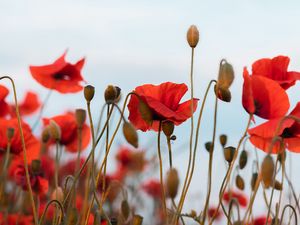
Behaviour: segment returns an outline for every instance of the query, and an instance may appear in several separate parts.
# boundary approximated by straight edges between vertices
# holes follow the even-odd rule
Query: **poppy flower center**
[[[57,73],[53,75],[54,79],[57,80],[64,80],[68,81],[71,80],[70,76],[66,74],[61,73]]]
[[[294,136],[290,129],[286,128],[286,130],[285,128],[281,136],[283,138],[290,138]]]
[[[262,105],[256,100],[254,100],[255,109],[255,113],[253,114],[255,114],[259,113],[262,107]]]

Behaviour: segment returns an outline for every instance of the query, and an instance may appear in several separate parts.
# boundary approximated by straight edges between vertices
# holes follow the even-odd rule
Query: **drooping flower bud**
[[[162,130],[167,137],[169,137],[173,134],[174,128],[174,123],[170,121],[165,121],[163,122],[162,123]]]
[[[121,203],[121,211],[123,218],[124,216],[125,221],[127,220],[130,214],[130,207],[127,200],[125,198]]]
[[[90,102],[93,98],[95,93],[95,89],[92,85],[88,85],[84,87],[84,96],[87,102]]]
[[[47,126],[42,132],[41,138],[43,143],[47,143],[51,136],[50,135],[49,126]]]
[[[233,159],[236,149],[237,148],[235,148],[231,146],[224,148],[224,154],[225,160],[229,163],[231,163]]]
[[[143,100],[139,99],[139,103],[138,108],[142,118],[147,124],[152,125],[153,121],[153,114],[150,108],[149,107]]]
[[[59,141],[61,138],[61,130],[60,128],[54,120],[50,120],[48,127],[50,135],[55,141]]]
[[[208,151],[206,152],[210,152],[213,148],[212,142],[206,142],[205,145],[205,149]]]
[[[221,146],[222,144],[223,149],[227,143],[227,135],[223,134],[222,135],[221,134],[219,138],[220,142]]]
[[[137,214],[133,216],[132,223],[134,225],[142,225],[143,221],[143,217],[139,215],[137,215]]]
[[[171,168],[168,172],[167,174],[166,183],[166,192],[167,196],[173,199],[176,197],[178,191],[179,183],[179,178],[177,170],[175,168]]]
[[[279,191],[283,190],[282,189],[282,185],[283,187],[282,183],[277,180],[275,180],[274,184],[274,188]]]
[[[237,175],[236,178],[236,180],[235,180],[237,188],[241,189],[239,190],[244,190],[245,186],[244,179],[239,175]]]
[[[262,179],[266,188],[272,187],[274,182],[273,180],[273,176],[275,171],[275,167],[273,159],[270,155],[267,155],[264,159],[262,163],[261,169]]]
[[[108,85],[106,89],[105,88],[104,97],[107,104],[116,103],[120,98],[121,89],[119,87],[111,85]]]
[[[219,71],[218,79],[217,83],[218,87],[220,87],[224,89],[228,89],[231,85],[233,83],[234,77],[234,71],[232,65],[228,63],[224,58],[223,60],[221,60]]]
[[[216,84],[214,87],[215,95],[216,93],[217,98],[225,102],[230,102],[231,100],[231,93],[229,89],[220,87]]]
[[[199,41],[199,32],[196,26],[195,25],[191,25],[187,32],[187,41],[191,48],[195,48],[197,45]]]
[[[58,186],[59,187],[55,188],[51,195],[51,199],[54,200],[58,200],[59,202],[63,202],[64,198],[64,194],[62,188]]]
[[[255,188],[256,182],[258,177],[258,173],[253,173],[251,179],[251,186],[252,192]]]
[[[240,169],[244,169],[247,163],[248,155],[246,150],[243,150],[240,155],[239,162],[239,167]]]
[[[138,135],[136,131],[136,130],[132,124],[128,122],[124,122],[123,127],[123,132],[124,136],[128,143],[135,147],[136,149],[138,146]]]
[[[6,134],[8,141],[11,141],[12,137],[13,139],[15,129],[10,127],[8,128],[7,129]]]
[[[83,109],[76,109],[75,114],[76,121],[78,128],[82,128],[86,119],[86,111]]]

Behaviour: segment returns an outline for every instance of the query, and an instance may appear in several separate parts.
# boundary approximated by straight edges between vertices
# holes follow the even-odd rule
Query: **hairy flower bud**
[[[51,199],[54,200],[58,200],[59,202],[63,202],[64,198],[64,194],[62,188],[58,186],[59,187],[55,188],[51,195]]]
[[[237,148],[235,148],[231,146],[224,148],[224,154],[225,160],[229,163],[231,163],[233,159],[236,149]]]
[[[220,65],[219,72],[217,84],[220,87],[224,89],[228,89],[231,85],[234,79],[234,71],[232,65],[228,63],[225,59],[222,59]]]
[[[253,173],[251,179],[251,186],[252,192],[255,188],[256,182],[258,177],[258,173]]]
[[[262,179],[266,188],[270,188],[268,187],[273,186],[273,177],[275,170],[275,165],[273,159],[270,155],[267,155],[264,159],[262,163],[261,168]]]
[[[173,134],[174,128],[174,123],[170,121],[165,121],[163,122],[162,123],[162,130],[167,137],[169,137]]]
[[[195,48],[197,46],[199,39],[199,32],[196,26],[194,25],[190,26],[190,27],[187,32],[187,41],[191,48]]]
[[[239,175],[237,175],[236,178],[236,180],[235,180],[237,188],[241,189],[239,190],[244,190],[245,186],[244,179]]]
[[[75,114],[76,121],[78,128],[82,128],[84,123],[86,119],[86,111],[83,109],[76,109]]]
[[[108,85],[106,89],[105,88],[104,97],[107,104],[116,103],[120,98],[121,89],[119,87],[111,85]]]
[[[43,143],[47,143],[51,136],[50,133],[49,126],[47,126],[42,132],[41,138]]]
[[[147,124],[152,125],[153,119],[153,114],[150,108],[149,107],[143,100],[139,99],[139,103],[138,108],[142,118]]]
[[[221,134],[219,138],[220,142],[221,146],[222,144],[223,149],[227,143],[227,135],[223,134],[222,135]]]
[[[8,129],[7,127],[6,135],[8,140],[11,141],[12,137],[13,139],[15,129],[10,127]]]
[[[126,199],[122,201],[121,204],[121,211],[123,218],[124,216],[125,221],[127,220],[130,214],[130,207],[128,202]]]
[[[244,169],[247,163],[248,155],[246,150],[243,150],[240,155],[239,161],[239,165],[240,169]]]
[[[50,135],[55,141],[59,141],[61,138],[61,130],[60,128],[54,120],[50,120],[48,127]]]
[[[128,122],[124,122],[123,127],[123,132],[124,136],[128,143],[135,147],[136,149],[138,146],[138,135],[136,131],[136,130],[132,124]]]
[[[93,98],[95,93],[95,89],[92,85],[88,85],[84,87],[84,96],[87,102],[90,102]]]
[[[214,87],[215,95],[216,93],[217,98],[225,102],[230,102],[231,100],[231,93],[229,89],[221,87],[222,86],[218,86],[217,83]]]
[[[173,199],[176,197],[178,191],[179,183],[179,178],[177,170],[173,168],[172,168],[168,171],[166,181],[166,192],[167,196]]]

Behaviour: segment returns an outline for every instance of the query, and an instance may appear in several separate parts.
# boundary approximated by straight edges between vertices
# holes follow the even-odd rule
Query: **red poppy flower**
[[[211,218],[215,215],[216,215],[215,218],[216,220],[220,220],[222,216],[222,214],[220,210],[218,210],[218,212],[216,207],[210,207],[207,212],[209,218]]]
[[[1,212],[0,214],[0,225],[14,225],[18,224],[19,225],[32,225],[33,223],[33,217],[31,216],[27,216],[20,214],[13,214],[3,215]]]
[[[50,121],[51,120],[55,121],[60,128],[61,130],[61,135],[60,144],[66,146],[66,150],[72,152],[77,152],[78,150],[78,129],[76,121],[75,114],[70,112],[68,112],[68,113],[50,118],[45,118],[43,119],[44,125],[48,125]],[[82,149],[80,150],[84,150],[88,145],[90,141],[91,137],[90,130],[89,126],[85,123],[83,126],[82,131]]]
[[[33,161],[28,165],[30,180],[31,187],[33,191],[34,192],[39,195],[43,195],[47,194],[48,190],[49,184],[47,179],[45,179],[43,172],[40,166],[41,164],[39,163],[34,165],[38,165],[33,167],[33,163],[39,162],[41,161]],[[21,186],[23,190],[28,190],[26,178],[25,169],[23,162],[20,160],[16,160],[11,163],[9,170],[9,174],[11,178],[15,181],[17,185]]]
[[[161,191],[162,187],[161,186],[160,181],[153,179],[152,179],[142,184],[142,190],[144,190],[147,194],[155,199],[160,199],[161,197]]]
[[[248,225],[265,225],[267,221],[267,220],[266,216],[261,216],[256,218],[255,218],[251,224]],[[268,223],[266,224],[271,225],[272,220],[270,217],[268,220]]]
[[[290,60],[290,58],[285,56],[278,56],[271,59],[269,58],[265,58],[255,61],[252,66],[252,70],[253,76],[255,75],[263,76],[273,80],[280,84],[281,88],[287,89],[295,84],[296,80],[300,80],[300,73],[298,72],[291,71],[287,71]]]
[[[27,92],[24,99],[23,100],[19,105],[19,110],[21,115],[23,116],[27,116],[32,114],[38,110],[40,108],[41,104],[38,97],[36,93],[32,92]],[[16,115],[15,108],[15,104],[11,104],[11,113],[14,118]]]
[[[234,191],[228,191],[230,192],[225,192],[223,196],[223,199],[228,205],[232,199],[236,199],[240,206],[242,207],[246,207],[248,202],[247,198],[243,193]]]
[[[290,106],[288,96],[284,90],[279,84],[272,80],[262,76],[250,76],[246,68],[245,67],[243,75],[244,79],[242,100],[242,104],[246,111],[250,114],[254,114],[262,118],[267,119],[271,119],[280,117],[285,115],[288,110]]]
[[[84,58],[73,64],[65,61],[66,52],[60,57],[52,64],[40,66],[30,66],[30,71],[34,79],[42,85],[47,88],[55,90],[61,93],[73,93],[81,91],[83,88],[80,82],[84,81],[81,72],[82,68],[84,64],[85,60]]]
[[[7,131],[8,128],[13,128],[14,130],[14,135],[11,141],[10,152],[16,156],[16,157],[20,157],[24,158],[23,157],[22,151],[23,153],[21,138],[18,126],[18,122],[17,119],[9,119],[0,118],[0,154],[2,151],[2,153],[6,151],[8,146]],[[40,143],[38,139],[33,135],[29,126],[24,122],[22,122],[23,135],[24,135],[25,142],[27,154],[27,157],[29,162],[34,159],[38,158],[39,153],[40,149]]]
[[[138,95],[145,104],[149,107],[152,112],[153,116],[153,120],[152,124],[147,123],[142,117],[139,108],[139,100],[137,96],[133,95],[132,94],[128,105],[129,113],[129,119],[136,128],[141,130],[146,131],[151,129],[157,131],[159,126],[159,121],[167,120],[173,122],[176,126],[182,123],[192,116],[191,109],[192,100],[181,103],[179,103],[183,96],[188,90],[187,86],[184,84],[177,84],[168,82],[158,85],[146,84],[135,88],[134,92]],[[193,99],[193,112],[196,110],[197,106],[198,99]]]
[[[0,86],[0,110],[1,108],[0,113],[0,117],[4,117],[9,114],[10,110],[8,103],[5,100],[5,99],[9,93],[9,91],[5,86],[1,85]]]
[[[248,130],[250,136],[250,140],[253,145],[262,150],[269,153],[269,148],[271,144],[272,140],[275,135],[275,132],[279,124],[283,117],[271,120],[270,120],[260,125]],[[300,152],[300,124],[295,121],[291,119],[285,119],[279,131],[278,135],[281,137],[285,147],[293,152]],[[298,103],[291,113],[288,115],[292,115],[300,118],[300,101]],[[280,143],[276,142],[273,147],[271,153],[278,153],[280,150]]]

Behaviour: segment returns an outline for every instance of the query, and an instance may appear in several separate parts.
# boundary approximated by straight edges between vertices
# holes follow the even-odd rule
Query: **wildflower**
[[[152,179],[142,184],[142,190],[144,190],[147,194],[155,199],[160,199],[161,197],[161,187],[162,189],[160,181],[153,179]]]
[[[250,76],[246,68],[245,67],[243,75],[244,79],[242,99],[242,104],[246,111],[250,114],[254,114],[264,119],[272,119],[280,117],[285,115],[288,110],[290,106],[288,96],[283,88],[281,88],[279,84],[272,80],[268,78],[261,76]]]
[[[28,116],[34,113],[40,108],[41,104],[39,99],[36,93],[30,91],[28,92],[27,92],[24,98],[19,104],[19,110],[21,115],[24,116]],[[17,115],[16,114],[15,104],[12,104],[10,105],[11,109],[11,113],[13,117]]]
[[[43,86],[49,89],[55,90],[61,93],[73,93],[81,91],[83,88],[81,84],[83,80],[81,73],[81,71],[85,61],[84,57],[74,64],[65,61],[66,51],[62,56],[57,59],[54,63],[48,65],[38,66],[30,66],[29,68],[33,78]]]
[[[7,100],[5,100],[8,94],[9,94],[9,90],[5,87],[6,86],[0,85],[0,110],[1,108],[0,113],[0,117],[4,117],[8,115],[10,111],[10,109],[9,104],[5,101]]]
[[[147,84],[140,86],[136,87],[134,91],[139,97],[132,94],[128,105],[129,113],[129,118],[128,118],[135,127],[143,131],[152,130],[158,131],[160,121],[164,121],[167,120],[173,122],[176,126],[182,123],[192,116],[191,108],[192,102],[191,100],[181,103],[179,103],[181,99],[188,89],[185,84],[177,84],[168,82],[157,85]],[[140,102],[145,103],[151,111],[153,116],[151,121],[145,121],[138,107]],[[193,98],[193,112],[196,110],[197,106],[198,99]]]
[[[53,120],[59,127],[61,131],[60,144],[66,146],[66,150],[72,152],[77,152],[78,150],[78,126],[76,122],[75,114],[71,112],[61,115],[55,116],[51,118],[45,118],[43,119],[44,125],[48,125],[50,122],[50,120]],[[81,137],[82,139],[82,149],[80,150],[84,150],[88,145],[90,141],[91,136],[89,127],[85,122],[82,127]]]
[[[217,221],[221,219],[222,215],[221,211],[219,209],[218,212],[216,207],[210,207],[207,212],[209,218],[213,218],[215,215],[215,218]]]
[[[247,198],[242,192],[238,192],[231,190],[232,191],[225,192],[223,196],[223,199],[228,205],[232,199],[236,199],[240,206],[242,207],[246,207],[248,202]]]
[[[279,124],[282,119],[282,117],[270,120],[247,131],[249,132],[250,138],[251,143],[258,148],[268,153],[272,140],[275,135],[276,130]],[[285,119],[280,128],[278,135],[282,138],[283,146],[289,150],[293,152],[300,152],[300,125],[295,120],[289,119]],[[279,153],[282,148],[278,140],[273,146],[270,153]],[[296,106],[289,115],[294,115],[292,116],[300,117],[300,101]]]
[[[295,85],[296,80],[300,80],[300,74],[299,72],[291,71],[287,71],[290,60],[290,58],[286,56],[282,56],[280,55],[271,59],[269,58],[263,58],[256,61],[252,64],[252,70],[253,76],[263,76],[273,80],[277,82],[281,87],[285,89],[285,90],[294,85]]]

